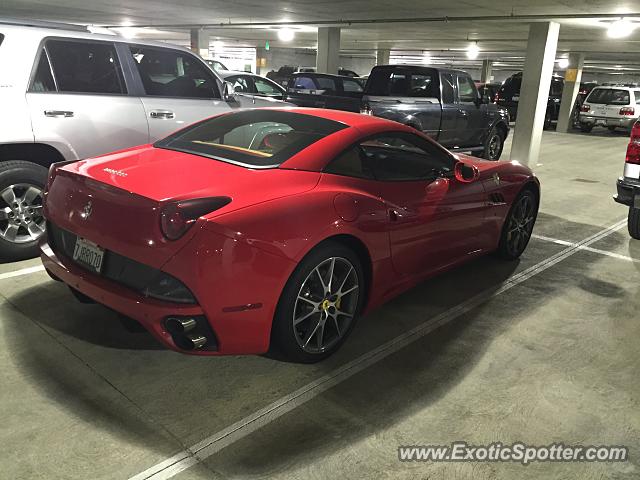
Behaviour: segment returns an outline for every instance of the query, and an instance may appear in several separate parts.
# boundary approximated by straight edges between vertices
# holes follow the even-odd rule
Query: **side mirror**
[[[223,91],[222,92],[222,96],[224,101],[235,101],[236,94],[234,86],[229,82],[224,81],[222,87]]]
[[[477,167],[473,165],[467,164],[463,162],[457,162],[454,167],[454,175],[457,181],[464,183],[470,183],[476,181],[479,177],[479,171]]]

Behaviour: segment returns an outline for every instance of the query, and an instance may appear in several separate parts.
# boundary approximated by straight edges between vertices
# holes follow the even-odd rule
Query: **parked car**
[[[316,73],[316,67],[307,67],[286,65],[279,68],[278,71],[271,71],[267,73],[266,77],[284,87],[286,87],[292,75],[296,73]],[[341,76],[358,77],[358,74],[350,70],[339,68],[338,73]]]
[[[274,105],[275,100],[234,96],[228,86],[204,61],[186,49],[161,43],[126,39],[118,36],[94,34],[84,31],[0,24],[0,64],[12,67],[0,69],[0,103],[9,115],[0,130],[0,262],[37,255],[37,243],[45,230],[45,220],[42,214],[43,191],[48,167],[55,162],[85,158],[154,141],[183,126],[219,113],[243,107]]]
[[[470,75],[464,71],[418,66],[396,65],[374,67],[365,86],[361,113],[383,117],[411,126],[429,136],[444,146],[453,150],[468,151],[488,159],[499,160],[509,129],[509,121],[507,112],[481,98]]]
[[[279,100],[283,100],[285,93],[285,89],[276,83],[268,79],[258,75],[246,72],[239,72],[227,70],[228,71],[218,71],[218,73],[223,80],[231,84],[234,88],[235,93],[252,96],[267,97]]]
[[[640,120],[636,120],[632,128],[631,135],[626,154],[623,176],[618,179],[617,184],[617,195],[613,196],[615,201],[628,207],[628,232],[632,238],[640,240]]]
[[[596,126],[600,126],[607,127],[611,132],[618,128],[632,129],[631,128],[640,115],[640,88],[627,87],[623,86],[617,86],[615,87],[598,87],[593,89],[585,100],[581,107],[579,117],[581,131],[589,133]]]
[[[285,98],[287,102],[303,107],[327,108],[332,109],[359,112],[363,91],[363,84],[356,78],[325,74],[309,73],[297,73],[292,76],[288,84]]]
[[[527,167],[513,162],[494,162],[453,154],[414,129],[387,120],[340,111],[316,109],[261,109],[232,112],[196,123],[152,145],[147,145],[51,169],[45,212],[51,228],[41,255],[46,271],[66,284],[84,301],[95,300],[141,323],[169,349],[198,355],[259,354],[273,347],[295,362],[317,362],[340,348],[360,315],[385,302],[425,278],[490,252],[512,261],[524,252],[535,224],[539,201],[539,182]]]
[[[498,83],[489,83],[475,82],[476,86],[482,98],[486,98],[489,103],[496,103],[497,98],[497,94],[502,84]]]
[[[581,82],[579,89],[572,112],[572,118],[573,128],[580,129],[580,112],[582,105],[592,89],[598,86],[597,82]]]
[[[516,73],[505,80],[498,92],[496,102],[500,106],[507,109],[511,120],[516,121],[522,80],[522,73]],[[560,76],[553,74],[550,87],[544,124],[544,128],[549,128],[553,122],[558,120],[560,105],[564,83],[564,79]]]
[[[209,59],[205,60],[205,62],[212,68],[217,71],[228,71],[229,69],[221,62],[217,60]]]

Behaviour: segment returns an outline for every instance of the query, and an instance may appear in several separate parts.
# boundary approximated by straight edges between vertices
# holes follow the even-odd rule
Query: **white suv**
[[[590,132],[594,126],[600,125],[606,127],[612,131],[619,127],[627,129],[631,128],[640,115],[640,88],[624,86],[607,86],[605,87],[597,87],[593,89],[585,100],[580,109],[579,119],[580,127],[583,132]]]
[[[43,189],[50,163],[76,160],[155,141],[186,125],[221,112],[247,107],[286,105],[273,99],[235,96],[233,90],[201,59],[186,49],[161,43],[125,39],[117,36],[93,34],[83,29],[37,27],[5,23],[0,19],[0,103],[5,113],[0,121],[0,262],[36,255],[37,241],[46,229],[42,213]]]

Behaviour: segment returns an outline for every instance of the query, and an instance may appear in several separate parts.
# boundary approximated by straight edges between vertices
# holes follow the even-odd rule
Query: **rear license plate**
[[[94,243],[78,237],[75,244],[73,255],[73,260],[84,267],[97,273],[101,272],[104,255],[104,249],[100,248]]]

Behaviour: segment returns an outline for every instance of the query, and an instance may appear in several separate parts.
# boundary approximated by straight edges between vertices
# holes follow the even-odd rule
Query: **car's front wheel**
[[[47,175],[47,171],[44,167],[25,161],[7,161],[0,163],[0,261],[12,261],[37,256],[37,242],[45,232],[45,221],[43,215],[43,193]]]
[[[497,161],[500,157],[502,153],[504,145],[504,133],[498,127],[494,126],[489,133],[485,142],[484,149],[482,156],[485,159]]]
[[[631,207],[630,206],[628,216],[628,232],[632,238],[640,240],[640,209]]]
[[[513,260],[519,258],[526,248],[529,242],[537,216],[538,210],[538,199],[536,194],[529,188],[525,188],[518,196],[513,203],[511,207],[504,223],[498,249],[495,254],[504,259]]]
[[[272,332],[272,344],[289,360],[305,363],[313,363],[328,357],[338,349],[351,331],[361,310],[365,291],[362,266],[358,257],[352,250],[337,242],[329,241],[318,246],[302,260],[291,276],[284,289],[276,311]]]
[[[580,130],[585,133],[590,133],[593,129],[594,125],[592,124],[585,123],[581,123],[580,126]]]

